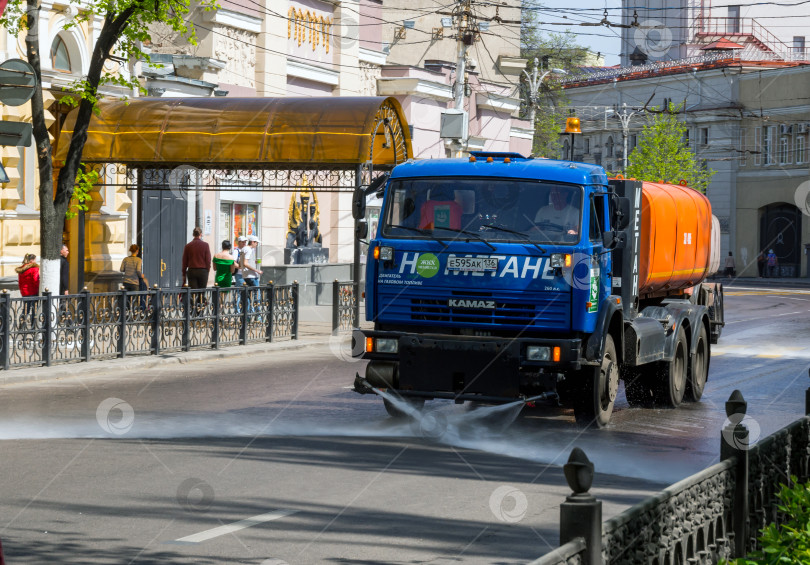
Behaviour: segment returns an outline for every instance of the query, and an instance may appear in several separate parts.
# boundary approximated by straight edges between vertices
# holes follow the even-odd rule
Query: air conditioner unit
[[[781,125],[780,126],[780,134],[788,134],[792,133],[792,125],[783,124]]]
[[[440,138],[447,139],[467,139],[468,135],[468,119],[467,112],[461,110],[451,109],[447,109],[441,113],[440,128]]]
[[[807,123],[800,123],[802,124],[797,124],[797,129],[798,133],[802,134],[807,133],[809,128]]]

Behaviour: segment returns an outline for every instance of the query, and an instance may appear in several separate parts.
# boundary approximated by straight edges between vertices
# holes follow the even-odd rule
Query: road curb
[[[187,364],[240,357],[246,355],[276,351],[288,351],[301,349],[312,346],[320,346],[329,344],[328,336],[269,343],[258,343],[241,346],[234,346],[217,350],[197,350],[156,355],[130,356],[123,358],[118,358],[72,363],[47,367],[42,366],[4,371],[0,372],[0,386],[41,381],[50,381],[85,375],[152,368],[160,366],[175,364],[183,365]]]

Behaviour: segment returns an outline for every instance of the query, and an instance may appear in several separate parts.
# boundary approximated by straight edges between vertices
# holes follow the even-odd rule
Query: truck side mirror
[[[626,234],[619,231],[607,231],[602,233],[602,239],[604,248],[609,250],[616,249],[623,249],[626,245]]]
[[[357,222],[355,231],[355,235],[356,239],[365,240],[368,236],[368,224],[366,220],[361,220]]]
[[[366,211],[366,199],[364,194],[362,190],[355,190],[353,198],[352,207],[352,215],[355,220],[359,220],[365,217]]]
[[[630,222],[630,216],[631,202],[629,198],[625,197],[615,197],[613,215],[613,227],[618,230],[623,230],[627,228]]]

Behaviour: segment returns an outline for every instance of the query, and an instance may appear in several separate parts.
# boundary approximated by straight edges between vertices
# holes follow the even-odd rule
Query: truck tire
[[[395,404],[384,398],[384,405],[387,412],[391,418],[398,419],[402,419],[410,417],[410,415],[396,406]],[[415,399],[409,398],[404,400],[409,403],[415,410],[421,410],[424,405],[424,399]]]
[[[705,325],[701,324],[696,347],[695,352],[691,357],[689,365],[689,371],[685,395],[686,401],[698,401],[701,399],[707,379],[709,359],[709,353],[708,336]]]
[[[677,407],[683,400],[685,392],[687,379],[689,356],[688,346],[685,332],[683,326],[680,326],[676,337],[673,360],[658,362],[658,373],[655,384],[655,391],[656,403],[663,407]]]
[[[596,367],[586,367],[580,370],[577,375],[580,380],[581,386],[574,400],[574,411],[577,424],[583,427],[604,427],[608,423],[613,410],[618,387],[619,369],[614,342],[611,335],[606,335],[604,354],[600,366]]]

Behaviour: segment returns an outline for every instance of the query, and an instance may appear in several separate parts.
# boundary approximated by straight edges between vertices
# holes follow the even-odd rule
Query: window
[[[604,223],[604,204],[605,206],[604,196],[595,195],[591,197],[590,209],[589,238],[592,240],[601,240]]]
[[[754,146],[754,155],[755,153],[754,161],[757,166],[762,164],[762,158],[763,154],[762,147],[762,141],[763,127],[757,127],[754,131],[755,135]]]
[[[614,154],[614,141],[612,136],[609,136],[606,145],[607,153],[607,157],[612,157]]]
[[[735,34],[740,33],[740,5],[734,6],[728,6],[728,12],[727,29],[726,33],[730,33]]]
[[[771,165],[775,163],[774,156],[775,130],[775,126],[762,126],[762,145],[763,165]]]
[[[65,44],[61,37],[57,36],[54,41],[51,48],[51,61],[53,69],[67,72],[71,72],[71,66],[69,53]]]
[[[638,138],[637,134],[631,134],[629,137],[629,146],[628,151],[631,153],[637,146]]]
[[[258,205],[253,204],[235,203],[224,202],[220,204],[220,233],[223,238],[227,238],[235,243],[237,237],[242,236],[254,235],[258,237]]]
[[[805,49],[805,36],[793,36],[793,51],[797,53],[803,53]]]
[[[584,154],[590,154],[590,138],[586,138],[588,137],[584,138]]]
[[[683,139],[683,143],[685,147],[691,150],[693,149],[692,142],[692,138],[689,127],[684,130]]]
[[[781,136],[779,141],[778,158],[780,164],[787,164],[791,162],[790,147],[790,138],[787,136]]]
[[[746,141],[747,131],[744,127],[740,129],[739,144],[739,166],[743,167],[747,166],[747,156]]]
[[[804,135],[799,135],[796,137],[795,150],[795,161],[797,165],[804,164],[806,160],[805,159],[805,148],[806,140]]]
[[[709,139],[709,128],[705,127],[707,128],[700,128],[700,145],[704,146],[708,145]]]

